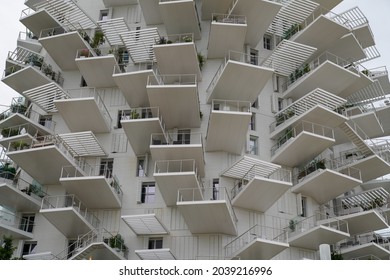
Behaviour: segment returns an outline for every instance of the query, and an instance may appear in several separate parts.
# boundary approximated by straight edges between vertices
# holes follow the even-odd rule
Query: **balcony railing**
[[[242,15],[223,14],[217,13],[212,13],[212,21],[215,22],[221,23],[236,24],[247,24],[246,16]]]
[[[153,133],[152,132],[151,137],[150,145],[161,145],[165,146],[170,145],[202,145],[202,134],[200,133],[166,133],[168,134],[160,133]]]
[[[181,34],[174,34],[168,35],[165,37],[160,37],[158,41],[156,41],[156,45],[173,44],[187,43],[194,42],[194,34],[192,33],[183,33]]]
[[[383,247],[389,247],[390,245],[390,237],[384,237],[374,232],[370,232],[372,233],[368,233],[351,237],[338,243],[338,248],[341,249],[351,248],[352,247],[362,245],[373,243],[377,244]]]
[[[123,53],[118,52],[118,48],[104,47],[94,48],[89,48],[77,49],[76,59],[79,58],[89,58],[107,56],[113,56],[119,64],[123,63]]]
[[[113,74],[115,75],[116,74],[128,73],[140,71],[151,70],[155,71],[157,70],[156,65],[156,63],[152,61],[148,62],[134,63],[127,62],[129,63],[125,63],[119,64],[114,66],[114,70]]]
[[[93,228],[98,228],[100,224],[100,220],[74,195],[70,194],[69,195],[47,196],[43,199],[41,206],[41,210],[51,210],[63,208],[71,208],[81,215]]]
[[[275,155],[279,148],[283,147],[289,140],[296,137],[303,132],[307,132],[321,136],[334,139],[334,130],[331,128],[317,124],[305,121],[301,121],[301,122],[292,128],[288,129],[286,129],[285,133],[278,139],[276,144],[271,148],[271,156]]]
[[[20,135],[23,135],[28,134],[32,136],[33,137],[39,136],[39,129],[30,123],[26,123],[20,125],[4,128],[1,131],[2,139],[4,139]]]
[[[38,41],[38,37],[30,31],[26,32],[20,31],[18,37],[19,40],[28,41],[32,41],[36,43],[40,43]]]
[[[242,101],[226,100],[213,99],[212,102],[212,111],[216,111],[235,112],[243,112],[250,113],[251,111],[251,103],[246,101]]]
[[[264,226],[259,225],[255,225],[227,244],[224,249],[225,251],[225,257],[233,257],[235,253],[249,244],[254,240],[258,239],[264,239],[273,242],[288,243],[288,231],[285,229],[280,229]]]
[[[3,182],[34,198],[39,201],[41,201],[43,197],[47,196],[47,188],[44,188],[40,185],[35,182],[28,182],[20,178],[16,177],[14,173],[6,171],[4,171],[0,173],[0,182]]]
[[[33,233],[34,231],[35,223],[31,220],[27,218],[21,217],[13,213],[1,210],[0,211],[0,224],[6,226],[14,228],[16,230],[20,230],[29,233]]]
[[[179,75],[150,75],[148,76],[147,85],[150,86],[180,86],[193,85],[197,85],[197,75],[195,74],[183,74]]]

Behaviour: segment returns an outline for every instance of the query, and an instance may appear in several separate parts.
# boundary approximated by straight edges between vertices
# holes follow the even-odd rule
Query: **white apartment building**
[[[377,180],[390,172],[390,144],[381,137],[390,136],[390,108],[386,94],[390,92],[390,85],[386,66],[366,70],[365,63],[379,57],[369,22],[357,6],[337,15],[331,11],[343,0],[27,0],[19,20],[28,30],[19,34],[16,49],[9,51],[1,81],[21,95],[0,117],[1,143],[3,147],[0,192],[0,236],[11,236],[17,249],[13,255],[27,259],[278,259],[320,259],[319,245],[329,244],[335,258],[352,259],[390,259],[390,240],[375,232],[389,227],[389,186],[385,179]]]

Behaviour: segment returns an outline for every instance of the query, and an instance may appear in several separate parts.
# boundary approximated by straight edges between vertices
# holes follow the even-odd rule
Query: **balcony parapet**
[[[223,14],[219,13],[212,13],[212,22],[222,23],[231,24],[247,24],[246,16],[242,15]]]
[[[147,82],[147,86],[188,86],[193,85],[197,86],[197,75],[195,74],[183,74],[179,75],[149,75],[148,78]]]
[[[35,223],[28,219],[19,216],[14,213],[8,211],[0,210],[0,226],[4,226],[13,228],[15,230],[19,230],[30,234],[34,232],[35,224]]]
[[[152,133],[151,136],[150,145],[164,146],[173,145],[173,146],[178,145],[201,145],[203,146],[202,134],[200,133],[165,133],[167,134],[161,133]],[[176,137],[177,135],[177,139],[173,139],[175,135]],[[188,136],[190,137],[185,137]]]
[[[194,34],[192,33],[184,33],[180,34],[173,34],[167,35],[165,38],[164,36],[159,38],[159,40],[156,40],[156,45],[174,44],[189,43],[194,42]]]

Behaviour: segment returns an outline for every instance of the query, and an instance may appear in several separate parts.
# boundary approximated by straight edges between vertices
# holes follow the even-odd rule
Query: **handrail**
[[[0,172],[0,182],[3,182],[10,186],[11,186],[28,195],[35,198],[35,199],[39,201],[43,199],[47,194],[47,189],[46,187],[44,191],[43,188],[39,183],[29,182],[25,180],[15,176],[15,174],[11,172],[7,171],[4,171]]]
[[[185,172],[195,172],[195,174],[198,174],[197,170],[196,163],[194,159],[188,159],[184,160],[160,160],[155,162],[155,166],[154,171],[155,174],[176,173],[176,172],[180,173]]]
[[[150,141],[150,145],[186,145],[201,144],[202,146],[202,133],[152,133],[151,136]]]
[[[18,125],[4,128],[1,130],[1,134],[3,137],[3,139],[12,137],[20,135],[24,135],[28,134],[32,136],[30,137],[35,137],[39,136],[39,129],[31,124],[32,123],[25,123]]]
[[[376,232],[371,232],[369,233],[353,236],[342,241],[338,243],[338,250],[366,244],[374,243],[379,245],[383,247],[385,246],[389,246],[390,244],[390,238],[379,236],[381,235],[374,233]]]
[[[118,74],[126,73],[130,73],[139,71],[148,70],[152,70],[156,69],[156,63],[153,61],[145,61],[147,62],[134,63],[130,62],[126,63],[122,63],[114,66],[114,68],[113,75]]]
[[[0,210],[0,224],[1,224],[12,227],[16,230],[20,230],[25,232],[32,233],[34,232],[35,224],[35,223],[30,221],[30,220],[23,217],[19,216],[14,213],[9,212],[2,210]]]
[[[211,110],[214,111],[219,111],[240,112],[245,112],[250,113],[251,111],[251,102],[245,101],[227,100],[217,99],[213,99],[212,101],[212,105]]]
[[[184,33],[180,34],[172,34],[168,35],[165,37],[160,37],[160,38],[157,42],[156,40],[156,45],[172,44],[183,43],[189,43],[194,42],[194,33]]]
[[[175,75],[166,74],[164,75],[149,75],[148,78],[147,82],[147,86],[176,86],[193,85],[197,85],[197,75],[195,74],[181,74]]]
[[[247,20],[245,15],[238,15],[226,14],[216,13],[212,13],[212,22],[222,23],[235,24],[247,24]]]

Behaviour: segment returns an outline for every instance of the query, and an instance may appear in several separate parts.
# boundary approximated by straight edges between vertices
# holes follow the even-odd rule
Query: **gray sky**
[[[368,19],[376,40],[376,44],[377,48],[381,54],[381,57],[364,65],[369,69],[381,66],[386,66],[390,67],[390,39],[387,20],[390,14],[390,0],[345,0],[333,10],[336,12],[341,12],[354,7],[358,5]],[[24,4],[24,0],[12,0],[10,1],[5,1],[3,7],[0,11],[0,33],[2,37],[0,43],[0,69],[3,72],[8,51],[13,51],[16,47],[16,42],[19,32],[25,30],[24,26],[18,21],[22,10],[27,8]],[[9,105],[12,98],[18,96],[17,93],[0,81],[0,105]],[[4,107],[0,107],[0,111],[3,111]]]

